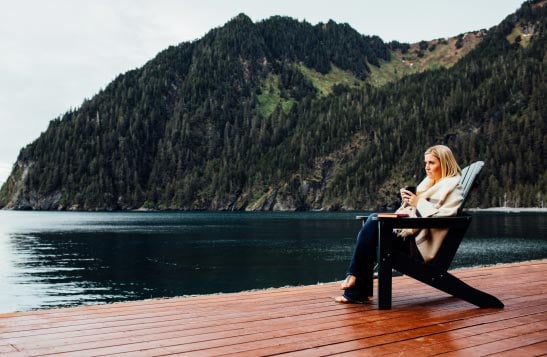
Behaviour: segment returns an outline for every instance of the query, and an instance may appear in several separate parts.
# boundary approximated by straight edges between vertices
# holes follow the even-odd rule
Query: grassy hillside
[[[370,66],[371,70],[371,75],[366,81],[374,86],[382,86],[386,84],[400,79],[405,76],[429,70],[444,68],[450,68],[477,46],[485,36],[486,30],[481,31],[471,32],[447,39],[439,39],[410,44],[408,50],[403,52],[401,49],[391,51],[391,61],[380,61],[380,67]]]

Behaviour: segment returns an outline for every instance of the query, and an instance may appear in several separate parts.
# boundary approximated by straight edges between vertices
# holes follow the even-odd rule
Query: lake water
[[[0,312],[103,303],[152,298],[239,291],[291,285],[304,285],[341,280],[344,276],[360,222],[354,219],[356,213],[238,213],[216,212],[122,212],[109,213],[0,211]],[[454,268],[547,258],[547,213],[514,214],[474,214],[472,225],[453,263]]]

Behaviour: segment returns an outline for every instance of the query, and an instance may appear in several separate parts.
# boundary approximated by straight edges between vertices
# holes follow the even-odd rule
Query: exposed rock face
[[[25,209],[33,209],[30,199],[24,199],[25,191],[25,182],[27,179],[33,163],[25,163],[21,161],[18,161],[15,166],[13,172],[10,176],[0,192],[0,208],[25,210]]]
[[[62,209],[59,204],[61,196],[61,192],[56,192],[46,196],[40,196],[35,192],[31,192],[27,195],[26,195],[16,202],[16,205],[12,208],[19,210],[27,210],[31,209],[38,210],[51,210]]]

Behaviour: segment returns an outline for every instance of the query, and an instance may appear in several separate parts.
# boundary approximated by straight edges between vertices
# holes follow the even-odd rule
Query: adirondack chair
[[[485,162],[477,161],[462,170],[461,184],[464,192],[464,198],[457,216],[445,217],[413,218],[377,218],[379,227],[378,262],[378,309],[390,309],[392,301],[392,268],[404,274],[456,297],[460,298],[482,308],[500,308],[504,307],[503,303],[495,297],[472,287],[447,272],[472,218],[470,215],[462,213],[462,209],[476,178]],[[433,260],[427,263],[417,261],[402,253],[392,250],[391,243],[391,233],[394,228],[448,228],[449,230],[443,242],[439,251]]]

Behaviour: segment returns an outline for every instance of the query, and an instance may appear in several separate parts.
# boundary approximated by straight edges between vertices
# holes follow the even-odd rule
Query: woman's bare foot
[[[341,289],[343,289],[343,290],[351,288],[355,286],[356,281],[356,277],[352,275],[348,275],[345,280],[341,283]]]
[[[337,296],[333,299],[338,303],[350,303],[350,302],[346,297],[342,296]]]
[[[342,295],[343,296],[337,296],[334,298],[335,302],[339,303],[348,304],[363,304],[371,301],[370,297],[362,301],[355,300],[351,300],[346,297]]]

